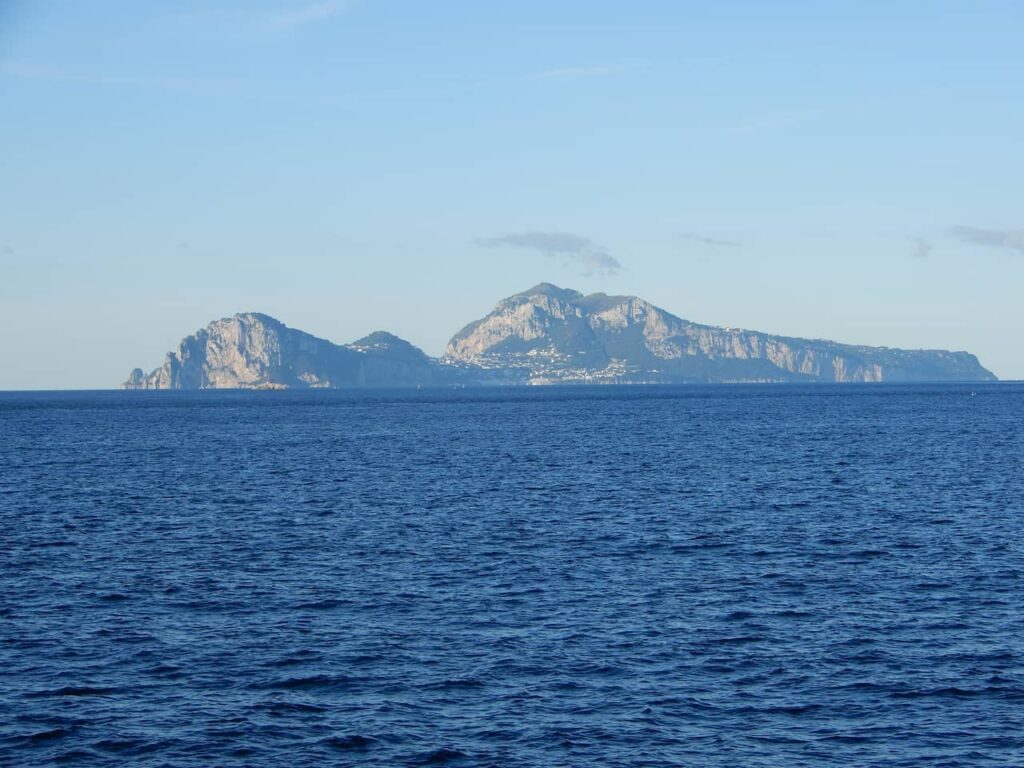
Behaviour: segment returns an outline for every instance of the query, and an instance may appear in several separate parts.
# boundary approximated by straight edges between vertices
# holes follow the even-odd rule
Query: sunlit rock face
[[[242,313],[215,322],[183,340],[177,350],[167,354],[164,364],[147,375],[140,369],[135,369],[123,386],[128,389],[325,388],[428,385],[448,383],[452,371],[433,360],[407,342],[384,332],[378,332],[349,345],[341,346],[288,327],[271,317],[256,313]]]
[[[519,371],[523,380],[538,383],[581,381],[600,382],[791,382],[808,381],[845,382],[994,380],[973,355],[963,352],[894,350],[773,336],[752,331],[705,326],[681,319],[635,296],[585,295],[548,284],[543,284],[501,301],[489,315],[467,326],[452,338],[445,352],[445,359],[492,370]]]
[[[996,378],[966,352],[896,350],[774,336],[752,331],[706,326],[683,320],[637,297],[582,294],[545,283],[500,301],[491,313],[465,327],[451,339],[442,358],[434,360],[408,342],[382,330],[343,346],[291,328],[264,314],[244,313],[213,322],[186,339],[150,374],[136,368],[122,386],[127,389],[326,388],[572,383],[830,382],[981,381]]]

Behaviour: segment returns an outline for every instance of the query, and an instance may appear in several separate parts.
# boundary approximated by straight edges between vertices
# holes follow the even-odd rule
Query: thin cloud
[[[993,229],[959,225],[951,227],[946,231],[950,236],[963,242],[987,247],[1012,250],[1024,257],[1024,230]]]
[[[923,260],[928,258],[933,250],[933,246],[927,239],[920,237],[911,238],[912,246],[912,257],[919,260]]]
[[[336,16],[350,7],[350,0],[323,0],[286,11],[273,14],[268,18],[268,26],[273,29],[290,29],[326,20]]]
[[[730,248],[741,247],[741,243],[732,240],[715,238],[705,236],[694,233],[682,233],[678,236],[682,239],[714,247],[728,247]]]
[[[536,251],[550,258],[557,258],[578,263],[585,269],[584,274],[589,275],[596,273],[605,274],[613,274],[622,269],[621,263],[610,254],[607,249],[588,238],[568,233],[552,232],[526,232],[475,240],[478,245],[489,248],[512,248]]]
[[[9,245],[5,245],[2,250],[2,254],[9,256],[14,255],[15,251],[13,247]]]

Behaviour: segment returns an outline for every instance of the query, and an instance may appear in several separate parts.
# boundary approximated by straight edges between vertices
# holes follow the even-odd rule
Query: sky
[[[1024,214],[1020,186],[1024,173],[1024,4],[1014,1],[843,2],[522,0],[512,3],[447,0],[154,1],[0,0],[0,389],[113,388],[136,366],[151,371],[182,338],[217,318],[253,309],[340,344],[384,328],[437,355],[457,329],[488,312],[499,299],[545,281],[582,291],[639,295],[687,320],[781,334],[896,347],[966,349],[1001,378],[1024,379]]]

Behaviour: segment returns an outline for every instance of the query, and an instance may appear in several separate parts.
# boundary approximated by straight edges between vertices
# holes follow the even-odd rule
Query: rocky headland
[[[245,312],[212,323],[188,337],[150,374],[136,368],[122,386],[126,389],[327,388],[493,385],[498,384],[787,382],[936,382],[996,380],[971,353],[940,350],[906,350],[776,336],[749,330],[714,327],[684,320],[635,296],[587,295],[545,283],[500,301],[490,314],[466,326],[450,340],[442,357],[432,358],[402,338],[380,331],[343,346],[288,327],[270,316]]]

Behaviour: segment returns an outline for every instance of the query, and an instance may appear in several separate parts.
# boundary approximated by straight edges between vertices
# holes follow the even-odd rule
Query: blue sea
[[[1024,384],[965,386],[842,386],[574,387],[408,392],[0,393],[0,765],[181,766],[1024,766]]]

